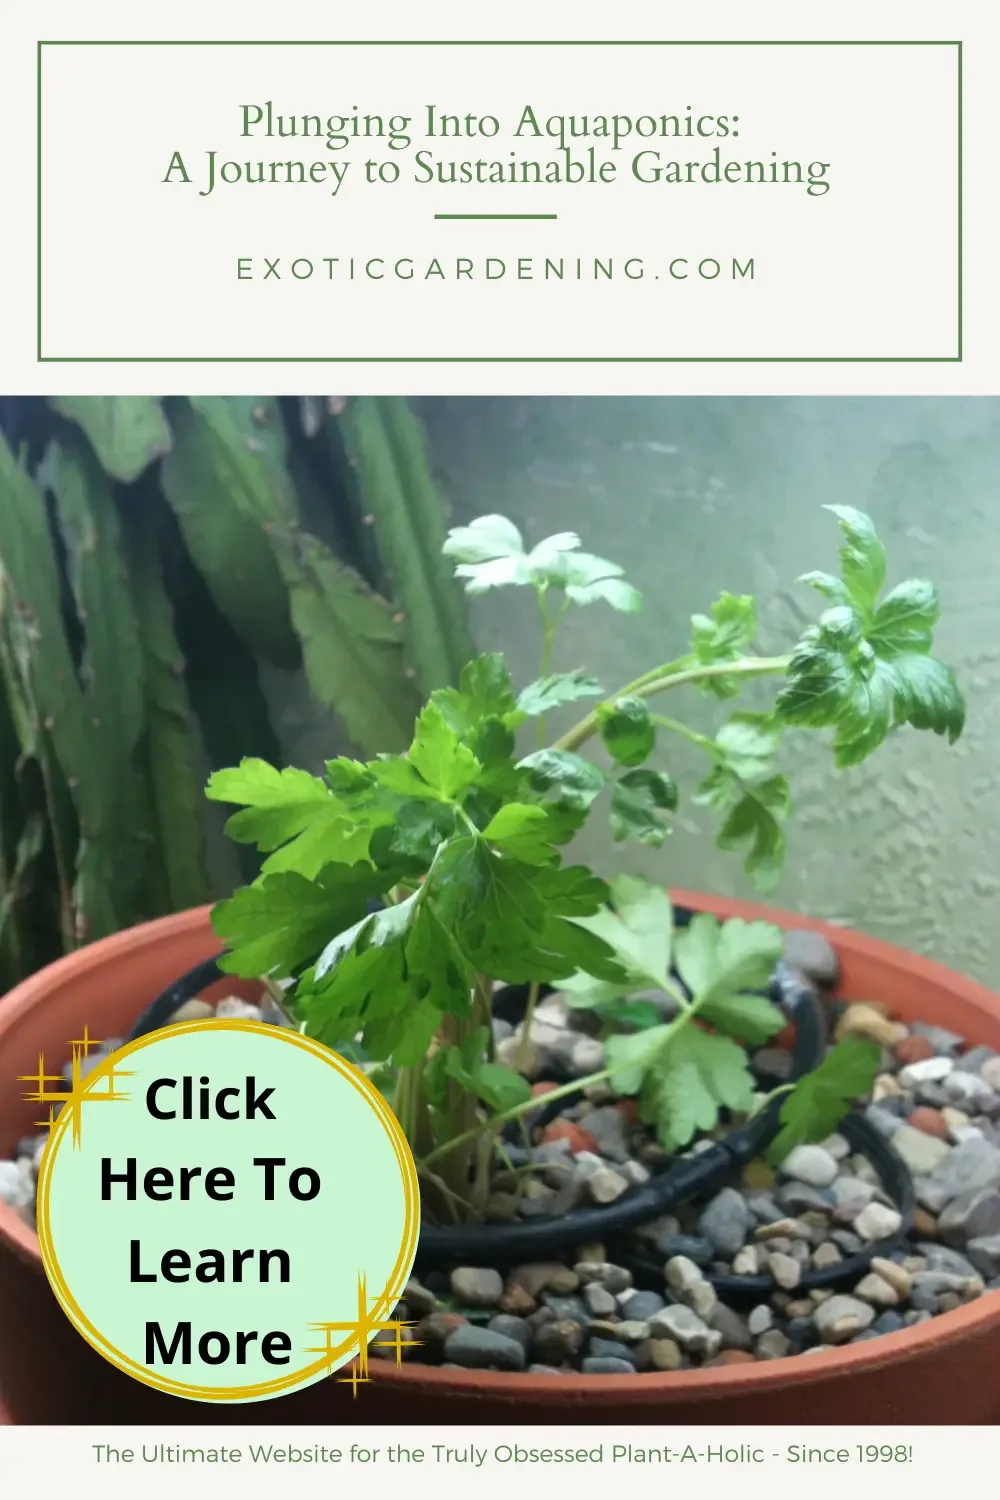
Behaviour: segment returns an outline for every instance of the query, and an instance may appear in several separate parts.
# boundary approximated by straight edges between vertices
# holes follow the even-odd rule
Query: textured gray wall
[[[943,595],[937,652],[957,668],[970,705],[967,732],[957,748],[907,730],[859,771],[836,774],[828,752],[799,736],[786,747],[794,800],[788,866],[776,902],[872,932],[1000,986],[1000,774],[997,731],[1000,713],[1000,400],[955,398],[441,399],[421,403],[439,474],[459,519],[496,510],[512,517],[533,541],[556,530],[577,529],[587,549],[619,562],[646,597],[642,616],[624,618],[598,605],[569,615],[557,652],[557,666],[587,665],[608,689],[685,649],[688,617],[726,589],[758,595],[766,651],[787,650],[818,601],[793,580],[807,568],[831,568],[839,532],[821,505],[842,502],[870,510],[887,544],[891,580],[930,574]],[[737,857],[719,853],[699,830],[699,817],[685,810],[675,837],[659,853],[614,845],[603,829],[586,833],[580,850],[609,873],[625,865],[672,882],[736,895],[748,892]],[[536,675],[538,625],[518,590],[477,605],[474,618],[481,648],[506,650],[520,682]],[[689,786],[701,763],[681,751],[672,767]],[[692,696],[671,705],[707,725],[705,702]]]

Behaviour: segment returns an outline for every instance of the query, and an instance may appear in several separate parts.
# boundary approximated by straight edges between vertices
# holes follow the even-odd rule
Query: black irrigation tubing
[[[172,1017],[187,1001],[198,998],[206,988],[224,977],[219,963],[224,954],[220,953],[191,969],[160,994],[141,1014],[126,1037],[126,1042],[131,1042],[169,1025]]]
[[[613,1244],[631,1229],[670,1213],[693,1199],[710,1195],[768,1146],[778,1131],[781,1097],[774,1098],[752,1120],[696,1154],[676,1161],[608,1206],[575,1209],[562,1215],[517,1223],[422,1227],[416,1258],[416,1267],[448,1263],[505,1265],[549,1258],[591,1241]],[[898,1233],[835,1265],[805,1272],[795,1290],[831,1289],[857,1280],[869,1270],[873,1258],[891,1256],[912,1223],[916,1197],[907,1167],[889,1143],[857,1112],[844,1119],[839,1132],[876,1167],[886,1192],[903,1218]],[[816,1068],[826,1052],[824,1015],[817,995],[781,962],[777,967],[769,992],[797,1027],[791,1082]],[[168,1025],[176,1010],[224,976],[218,954],[181,976],[143,1011],[126,1039],[132,1041]],[[706,1276],[719,1292],[732,1299],[757,1300],[774,1292],[775,1282],[770,1276]],[[636,1285],[664,1290],[663,1265],[617,1247],[615,1261],[631,1271]],[[518,986],[497,992],[494,1012],[514,1024],[524,1016],[528,986]],[[533,1129],[551,1122],[573,1096],[563,1095],[556,1105],[541,1104],[529,1119]],[[677,925],[685,925],[690,913],[677,912]]]
[[[870,1270],[873,1258],[891,1258],[911,1226],[916,1203],[915,1192],[909,1172],[901,1158],[885,1138],[860,1113],[852,1112],[838,1125],[838,1132],[876,1168],[887,1196],[891,1198],[902,1217],[900,1228],[894,1235],[872,1245],[832,1266],[806,1271],[797,1283],[794,1295],[804,1295],[813,1290],[829,1290],[856,1282]],[[759,1301],[772,1295],[777,1286],[770,1275],[744,1276],[706,1274],[706,1279],[728,1300]],[[663,1263],[650,1261],[634,1254],[615,1253],[615,1263],[631,1271],[636,1285],[651,1290],[664,1291]]]

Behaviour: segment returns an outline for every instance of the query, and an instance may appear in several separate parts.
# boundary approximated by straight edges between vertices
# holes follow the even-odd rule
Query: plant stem
[[[532,1098],[495,1116],[486,1123],[466,1132],[439,1146],[419,1163],[425,1168],[450,1153],[474,1142],[485,1132],[495,1136],[506,1125],[522,1118],[540,1105],[539,1099]],[[546,1107],[580,1091],[604,1082],[625,1069],[634,1066],[634,1060],[614,1067],[607,1067],[586,1077],[575,1079],[545,1094],[543,1102]],[[694,999],[667,1025],[656,1049],[657,1053],[669,1044],[680,1029],[694,1017],[699,1007],[700,999]]]
[[[411,1106],[413,1090],[413,1068],[401,1068],[397,1076],[393,1099],[393,1110],[406,1137],[412,1144],[411,1125]]]
[[[720,760],[725,759],[723,754],[713,740],[709,737],[691,729],[680,721],[671,718],[667,716],[657,714],[652,716],[652,723],[684,738],[708,755],[715,759]]]
[[[762,1097],[752,1110],[749,1118],[754,1119],[775,1100],[794,1091],[796,1087],[796,1083],[787,1083],[777,1087]]]
[[[531,981],[524,1018],[522,1024],[522,1032],[517,1057],[517,1065],[519,1070],[523,1072],[530,1056],[530,1032],[539,995],[540,985],[538,981]]]
[[[75,906],[72,877],[69,872],[67,857],[62,847],[58,822],[58,810],[51,765],[41,739],[42,733],[40,728],[37,756],[41,774],[46,811],[50,823],[54,858],[60,895],[60,920],[65,951],[72,951],[79,946],[78,921]]]
[[[791,656],[768,658],[743,658],[738,661],[686,667],[676,671],[677,663],[672,663],[631,682],[605,701],[611,703],[624,696],[634,695],[646,698],[669,689],[722,676],[746,676],[773,675],[786,672]],[[554,749],[574,751],[599,731],[598,709],[589,714],[555,743]]]
[[[543,640],[541,656],[540,678],[544,678],[550,674],[554,634],[556,622],[552,618],[548,608],[545,588],[537,587],[537,595],[543,630]],[[544,725],[544,715],[539,715],[537,726],[537,747],[540,751],[545,748]]]

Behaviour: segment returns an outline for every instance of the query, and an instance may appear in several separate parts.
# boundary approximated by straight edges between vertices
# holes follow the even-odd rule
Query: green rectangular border
[[[85,40],[57,39],[37,42],[36,299],[36,363],[185,364],[543,364],[938,364],[963,362],[963,42],[926,39],[743,40],[723,39],[700,40],[580,39],[520,40],[396,39],[363,40],[253,39]],[[957,238],[958,258],[956,354],[945,356],[511,356],[51,356],[42,354],[42,68],[43,48],[83,46],[271,46],[409,46],[589,46],[612,47],[662,46],[799,47],[950,47],[956,49],[958,129],[957,194]]]

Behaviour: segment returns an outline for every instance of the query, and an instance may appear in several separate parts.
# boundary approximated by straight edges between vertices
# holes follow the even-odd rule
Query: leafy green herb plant
[[[581,669],[553,670],[556,628],[568,608],[601,605],[632,614],[642,602],[618,566],[585,552],[574,533],[555,535],[529,549],[511,521],[491,515],[450,531],[443,550],[470,595],[510,586],[535,592],[542,626],[541,676],[517,692],[502,655],[482,655],[467,664],[458,685],[430,693],[406,753],[330,761],[322,777],[253,760],[211,776],[209,797],[238,806],[227,831],[266,855],[259,879],[216,907],[213,920],[232,974],[295,981],[290,1002],[301,1030],[373,1068],[411,1142],[422,1177],[426,1214],[461,1222],[482,1216],[504,1127],[526,1119],[534,1105],[525,1072],[497,1060],[491,1024],[491,996],[497,983],[529,985],[526,1038],[541,985],[558,985],[572,1005],[598,1013],[606,1039],[603,1069],[562,1089],[601,1082],[630,1097],[667,1151],[679,1153],[729,1115],[745,1116],[759,1106],[746,1048],[762,1045],[785,1025],[782,1012],[763,994],[782,949],[781,934],[767,922],[698,916],[676,931],[669,899],[661,887],[625,874],[608,883],[563,855],[590,817],[608,817],[615,840],[662,846],[681,795],[671,772],[671,746],[680,738],[703,750],[707,767],[692,797],[719,815],[718,844],[741,853],[747,873],[766,890],[781,871],[791,792],[778,760],[786,730],[828,731],[837,767],[856,766],[904,725],[958,740],[966,712],[954,675],[930,653],[939,600],[931,582],[913,579],[885,592],[885,554],[868,516],[832,506],[843,535],[839,574],[805,575],[829,605],[788,656],[759,656],[754,598],[724,593],[707,614],[694,616],[687,650],[610,693]],[[817,1072],[785,1092],[774,1155],[828,1134],[874,1078],[878,1052],[855,1037],[835,1048]],[[712,695],[726,715],[712,736],[659,709],[687,692]],[[544,721],[553,710],[586,698],[595,705],[571,730],[549,743]],[[735,706],[745,684],[774,678],[778,690],[767,713]],[[593,743],[604,749],[600,762],[582,752]]]

